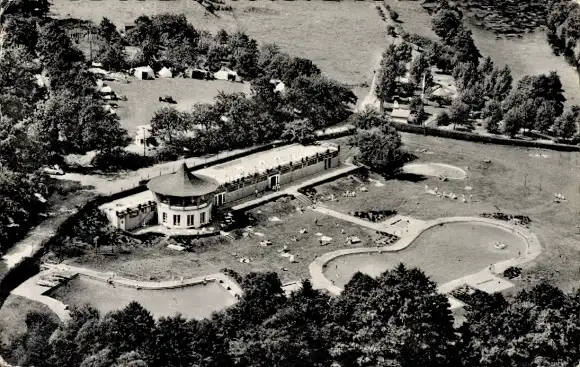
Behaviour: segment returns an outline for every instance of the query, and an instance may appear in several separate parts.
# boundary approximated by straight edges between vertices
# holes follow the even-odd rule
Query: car
[[[64,171],[57,165],[53,165],[55,166],[46,166],[42,168],[42,171],[50,175],[64,175]]]
[[[177,103],[173,98],[172,96],[168,95],[160,97],[159,96],[159,101],[162,102],[170,103],[171,104],[175,104]]]

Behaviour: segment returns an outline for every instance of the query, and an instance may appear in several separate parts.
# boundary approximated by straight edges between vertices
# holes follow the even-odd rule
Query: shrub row
[[[486,136],[465,132],[444,130],[440,129],[408,124],[393,122],[393,125],[397,130],[405,132],[453,139],[492,144],[527,147],[532,148],[538,148],[562,151],[580,151],[580,147],[578,146],[559,144],[552,144],[539,142],[510,139],[492,136]]]

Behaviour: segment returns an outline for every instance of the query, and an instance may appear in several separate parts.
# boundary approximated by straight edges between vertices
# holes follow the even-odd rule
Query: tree
[[[106,315],[101,324],[102,330],[100,334],[102,338],[101,342],[104,346],[112,351],[112,356],[118,356],[124,353],[135,351],[142,353],[146,353],[150,350],[152,343],[152,337],[154,330],[155,322],[150,312],[144,309],[141,305],[136,302],[131,302],[124,308]]]
[[[294,113],[296,118],[308,118],[315,128],[321,128],[339,123],[345,120],[351,113],[351,106],[356,103],[356,97],[351,90],[342,84],[322,76],[315,75],[310,77],[301,76],[294,81],[285,99],[288,105]]]
[[[356,159],[360,162],[383,174],[394,174],[403,165],[404,153],[402,146],[401,137],[392,125],[383,125],[380,129],[364,130],[358,130],[351,140],[350,144],[358,149],[358,153]]]
[[[295,120],[287,123],[281,137],[291,142],[295,143],[306,144],[310,144],[316,140],[316,134],[311,122],[306,119],[299,120]]]
[[[23,365],[39,366],[40,367],[47,366],[47,360],[50,355],[49,339],[51,335],[57,327],[56,322],[47,314],[32,311],[27,314],[25,321],[27,331],[15,342],[16,346],[15,354],[18,360],[18,364]]]
[[[97,353],[88,357],[84,359],[80,365],[80,367],[109,367],[114,361],[111,355],[111,350],[107,349],[103,349]]]
[[[128,65],[127,61],[128,57],[124,47],[121,42],[108,42],[100,49],[100,53],[96,56],[96,60],[101,63],[105,69],[110,70],[120,71],[126,69]]]
[[[421,53],[417,58],[415,58],[411,64],[410,73],[411,76],[415,82],[417,84],[421,83],[424,75],[429,72],[430,72],[429,68],[430,66],[429,61],[425,53]]]
[[[463,125],[467,125],[469,118],[470,110],[469,106],[460,99],[454,99],[450,107],[449,114],[450,122],[454,124],[454,129],[456,124]]]
[[[37,17],[41,18],[47,15],[50,9],[50,2],[47,0],[14,0],[9,3],[9,6],[6,6],[4,10],[4,16],[13,15],[17,15],[25,18],[32,17]]]
[[[363,129],[367,130],[376,127],[380,127],[389,123],[387,116],[382,115],[371,106],[366,106],[362,112],[355,113],[349,118],[349,122],[353,125],[358,129]]]
[[[574,105],[565,111],[563,115],[556,119],[553,126],[553,130],[556,136],[566,139],[572,138],[579,128],[580,118],[580,106]]]
[[[536,130],[544,132],[554,125],[556,117],[556,103],[553,101],[547,101],[545,100],[540,102],[536,107],[537,108],[536,113],[535,120],[533,126]]]
[[[471,31],[465,27],[461,26],[457,31],[453,37],[450,41],[450,43],[453,48],[455,52],[454,58],[455,62],[471,62],[478,66],[479,58],[481,55],[475,44],[473,40]]]
[[[451,122],[449,115],[447,112],[444,111],[438,115],[437,116],[435,121],[436,121],[437,126],[448,126]]]
[[[152,135],[170,144],[172,144],[176,138],[180,136],[189,129],[188,121],[185,117],[184,113],[181,112],[172,107],[163,107],[161,110],[156,111],[151,121],[151,125]]]
[[[99,25],[97,30],[97,34],[105,40],[107,45],[108,44],[119,42],[121,37],[117,30],[115,25],[107,18],[104,16]]]
[[[507,134],[513,138],[518,132],[519,134],[520,129],[526,125],[526,114],[525,107],[521,106],[516,106],[506,111],[504,115],[504,128],[503,132]]]
[[[112,367],[148,367],[148,364],[143,360],[141,356],[138,352],[133,351],[124,354],[120,356]]]
[[[199,363],[200,356],[192,350],[191,345],[193,341],[195,328],[195,321],[189,322],[179,314],[173,317],[165,317],[161,318],[157,321],[153,335],[153,344],[151,349],[147,351],[150,355],[149,359],[152,365],[156,366],[181,367],[179,366],[187,367]]]
[[[510,68],[507,65],[498,72],[497,78],[495,81],[493,92],[491,97],[499,101],[503,100],[507,97],[510,92],[512,88],[513,79]]]
[[[414,123],[418,125],[421,125],[427,118],[428,117],[426,112],[424,106],[422,99],[419,97],[414,97],[411,101],[410,108],[411,112],[414,116]]]
[[[482,117],[485,119],[487,131],[491,133],[497,133],[499,130],[499,124],[503,118],[503,112],[501,108],[501,104],[495,100],[490,100],[485,103],[484,108],[482,112]]]
[[[462,14],[458,11],[454,9],[442,9],[437,12],[431,19],[432,24],[432,28],[436,35],[446,42],[450,42],[455,36],[457,32],[462,26]]]

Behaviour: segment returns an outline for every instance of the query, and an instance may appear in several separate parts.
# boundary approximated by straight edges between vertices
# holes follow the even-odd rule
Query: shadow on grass
[[[394,177],[392,178],[402,181],[415,182],[413,183],[421,182],[427,179],[427,177],[423,175],[408,173],[400,173]]]

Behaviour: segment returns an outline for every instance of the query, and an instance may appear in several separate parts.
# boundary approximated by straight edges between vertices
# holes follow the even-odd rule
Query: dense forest
[[[436,284],[417,269],[409,269],[402,265],[375,278],[356,273],[339,297],[333,297],[312,288],[307,280],[303,287],[286,298],[276,273],[251,273],[240,281],[245,293],[237,304],[204,320],[187,320],[178,315],[155,320],[148,311],[135,302],[122,309],[103,315],[89,306],[72,310],[72,319],[60,326],[41,313],[31,313],[26,317],[27,331],[11,345],[4,346],[4,354],[19,365],[42,367],[64,366],[101,367],[140,366],[170,367],[213,366],[280,367],[284,366],[413,367],[419,366],[546,367],[576,366],[580,358],[578,342],[580,335],[580,293],[565,294],[549,285],[542,284],[509,298],[476,291],[468,298],[464,323],[455,326],[446,296],[437,293]]]

